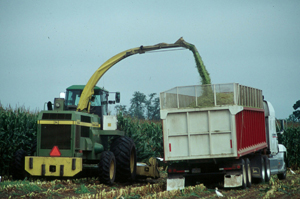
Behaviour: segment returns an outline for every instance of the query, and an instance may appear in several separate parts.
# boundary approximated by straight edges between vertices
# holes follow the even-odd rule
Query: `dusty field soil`
[[[11,181],[4,177],[0,183],[0,198],[129,198],[133,199],[138,198],[179,198],[183,199],[206,198],[217,198],[217,196],[214,189],[209,189],[210,185],[205,186],[202,184],[191,187],[186,187],[186,189],[181,191],[175,191],[169,192],[165,191],[166,187],[166,173],[161,173],[161,178],[154,180],[150,179],[146,180],[142,180],[132,183],[115,183],[111,186],[109,186],[102,184],[95,178],[85,178],[70,180],[37,180]],[[224,196],[224,198],[278,198],[300,198],[300,171],[296,171],[296,174],[291,174],[289,171],[286,180],[279,180],[276,175],[272,177],[271,181],[269,183],[257,184],[252,184],[252,188],[242,189],[238,188],[230,189],[219,188],[219,190]]]

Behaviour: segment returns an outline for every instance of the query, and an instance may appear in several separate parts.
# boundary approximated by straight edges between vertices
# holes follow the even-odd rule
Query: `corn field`
[[[287,149],[287,150],[289,165],[291,167],[294,169],[297,169],[300,165],[300,128],[299,126],[291,127],[293,126],[289,127],[282,133],[284,134],[278,134],[278,139],[279,143],[283,144]]]
[[[136,146],[137,152],[137,160],[143,162],[147,160],[151,157],[163,157],[163,144],[162,129],[162,125],[160,122],[156,122],[145,120],[139,120],[119,114],[118,117],[118,129],[125,131],[126,135],[133,139]]]
[[[37,116],[37,112],[33,113],[23,107],[10,108],[12,107],[3,108],[0,103],[0,175],[12,174],[9,170],[11,163],[14,158],[14,153],[19,149],[23,149],[30,154],[33,143],[36,142]],[[163,157],[163,149],[162,126],[161,122],[155,122],[147,120],[139,120],[119,114],[118,117],[118,129],[125,131],[126,135],[132,138],[136,145],[138,161],[145,162],[151,157]],[[295,169],[300,166],[300,127],[296,125],[297,126],[290,126],[285,130],[283,134],[279,134],[279,142],[286,146],[288,153],[289,166]]]
[[[29,153],[34,142],[36,142],[37,117],[37,113],[33,113],[23,107],[17,107],[13,110],[11,107],[3,108],[0,103],[0,164],[0,175],[6,175],[12,172],[9,172],[9,168],[12,161],[14,157],[14,153],[19,149],[23,149]]]

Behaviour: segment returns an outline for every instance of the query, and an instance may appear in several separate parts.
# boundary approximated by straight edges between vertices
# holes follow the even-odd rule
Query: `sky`
[[[296,0],[282,1],[272,0],[235,1],[231,0],[209,1],[196,0],[132,1],[107,1],[25,0],[0,0],[0,101],[3,107],[9,106],[16,107],[22,106],[33,111],[38,110],[43,110],[45,102],[52,101],[70,85],[86,84],[98,67],[111,57],[125,50],[143,45],[153,45],[159,43],[173,43],[182,36],[186,41],[196,46],[210,75],[213,84],[234,83],[261,89],[265,99],[273,104],[278,119],[285,119],[294,111],[292,107],[295,102],[300,99],[299,79],[300,71],[300,1]],[[132,56],[118,63],[105,73],[97,85],[112,92],[121,91],[121,104],[129,107],[133,92],[138,91],[148,95],[152,93],[159,93],[178,86],[199,85],[201,82],[192,53],[188,50],[172,51],[140,54]],[[114,107],[109,107],[112,112]]]

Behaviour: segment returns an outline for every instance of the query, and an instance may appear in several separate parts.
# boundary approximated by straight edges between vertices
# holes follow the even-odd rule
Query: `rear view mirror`
[[[120,103],[120,92],[116,92],[115,99],[116,103]]]
[[[285,127],[285,122],[287,121],[283,120],[280,120],[280,132],[278,133],[283,134],[284,133]]]

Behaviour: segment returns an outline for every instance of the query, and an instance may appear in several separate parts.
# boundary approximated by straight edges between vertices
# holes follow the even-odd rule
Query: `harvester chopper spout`
[[[94,88],[102,76],[113,66],[120,61],[132,55],[138,54],[142,54],[146,52],[170,48],[177,48],[182,47],[188,49],[192,51],[197,65],[198,71],[202,79],[202,84],[210,84],[210,77],[196,48],[194,45],[187,42],[181,37],[173,44],[161,43],[154,45],[146,46],[142,46],[126,50],[114,56],[109,59],[98,68],[89,80],[82,92],[77,108],[77,111],[81,111],[88,110],[88,105],[94,93]]]

